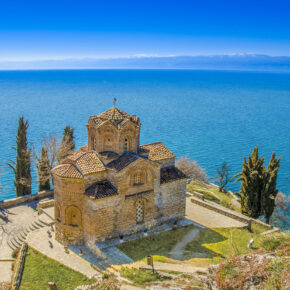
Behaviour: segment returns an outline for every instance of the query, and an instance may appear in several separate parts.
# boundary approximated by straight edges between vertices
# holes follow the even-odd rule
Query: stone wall
[[[244,223],[247,224],[251,221],[252,223],[256,223],[257,224],[262,225],[270,229],[272,228],[272,226],[261,221],[260,220],[251,218],[244,215],[218,205],[216,205],[212,202],[207,201],[203,201],[197,198],[191,198],[191,202],[219,213],[223,215],[227,216]]]
[[[51,197],[53,196],[53,191],[44,191],[34,194],[27,195],[20,197],[4,200],[0,202],[0,208],[6,208],[19,205],[41,199]]]
[[[115,127],[112,123],[108,122],[99,128],[96,129],[94,124],[87,124],[88,138],[88,146],[89,150],[95,150],[99,153],[105,151],[112,151],[121,154],[124,152],[125,139],[127,139],[127,144],[128,146],[127,151],[138,153],[137,152],[139,146],[140,126],[141,125],[137,125],[130,121],[128,121],[120,127]]]
[[[162,184],[161,187],[160,205],[161,215],[163,220],[175,218],[183,218],[185,215],[186,192],[186,180],[184,179],[179,179],[181,180],[176,180]]]
[[[66,245],[69,244],[82,244],[84,236],[83,235],[83,218],[84,216],[83,211],[84,185],[84,181],[80,179],[61,178],[56,176],[54,176],[55,218],[56,236],[56,240]]]

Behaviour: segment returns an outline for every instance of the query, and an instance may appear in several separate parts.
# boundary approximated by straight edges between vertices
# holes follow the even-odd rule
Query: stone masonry
[[[56,231],[56,239],[64,245],[79,245],[94,242],[101,242],[108,239],[119,237],[148,229],[152,227],[169,221],[173,222],[183,218],[185,214],[186,186],[185,175],[175,167],[175,156],[161,141],[140,146],[139,141],[141,123],[138,117],[126,113],[114,107],[101,114],[90,117],[87,125],[88,137],[88,144],[82,147],[67,158],[52,170],[54,185]]]

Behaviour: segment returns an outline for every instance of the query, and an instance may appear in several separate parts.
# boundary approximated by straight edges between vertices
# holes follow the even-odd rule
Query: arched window
[[[142,200],[138,200],[136,204],[136,222],[138,223],[142,223],[144,220],[144,202]]]
[[[75,206],[71,206],[67,208],[66,213],[66,221],[68,225],[76,227],[79,226],[81,226],[81,214],[80,210],[76,207]]]
[[[139,173],[134,174],[133,181],[133,185],[139,185],[144,184],[144,176],[142,172],[137,172]]]

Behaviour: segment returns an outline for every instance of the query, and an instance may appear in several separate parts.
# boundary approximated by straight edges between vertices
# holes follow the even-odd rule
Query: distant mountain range
[[[112,58],[84,58],[80,59],[74,58],[58,60],[12,61],[0,61],[0,70],[36,69],[86,69],[103,68],[107,69],[111,68],[122,69],[191,69],[235,70],[249,70],[290,72],[290,57],[286,56],[275,56],[251,54],[235,54],[233,55],[192,56],[178,56],[158,57],[140,56]]]

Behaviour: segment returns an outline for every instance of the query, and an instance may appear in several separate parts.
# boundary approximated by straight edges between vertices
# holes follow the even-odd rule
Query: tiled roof
[[[139,158],[139,156],[135,154],[128,152],[126,152],[118,158],[112,161],[105,166],[108,168],[113,169],[117,171],[119,171],[121,170]]]
[[[99,155],[100,155],[107,158],[114,158],[118,157],[118,154],[114,152],[110,151],[102,151],[104,152],[100,152]]]
[[[61,164],[54,168],[52,172],[57,175],[62,177],[81,178],[85,175],[95,173],[106,170],[105,166],[104,165],[95,152],[91,151],[85,151],[80,148],[80,149],[75,152],[64,160],[63,160]],[[66,168],[68,168],[68,165],[73,166],[74,169],[78,171],[80,175],[75,174],[77,173],[71,173],[70,175],[67,171],[66,173]],[[68,171],[71,172],[72,168]]]
[[[84,154],[80,156],[75,160],[75,164],[80,170],[83,174],[84,175],[85,175],[102,171],[106,170],[106,169],[102,162],[94,152],[84,152]]]
[[[70,164],[61,164],[54,168],[52,171],[53,174],[61,177],[70,178],[75,178],[79,179],[84,177],[82,175],[81,173],[73,164],[69,163]]]
[[[175,180],[186,178],[185,174],[177,168],[172,166],[172,167],[161,168],[161,172],[160,179],[161,184],[164,183],[166,183]]]
[[[97,198],[97,199],[106,197],[118,194],[117,190],[116,189],[110,182],[105,180],[105,181],[96,182],[85,190],[85,194],[89,196]]]
[[[98,126],[105,122],[109,120],[113,123],[112,124],[116,126],[121,123],[125,120],[130,120],[135,123],[139,125],[140,121],[138,117],[134,115],[130,115],[123,111],[115,107],[112,108],[98,115],[92,116],[90,117],[90,121],[91,120]]]
[[[86,151],[80,150],[80,149],[74,152],[74,153],[70,155],[61,162],[63,164],[71,162],[73,162],[86,153]]]
[[[154,143],[146,144],[139,147],[139,154],[142,155],[147,155],[150,160],[157,161],[172,158],[176,157],[175,156],[162,142],[156,142]]]

